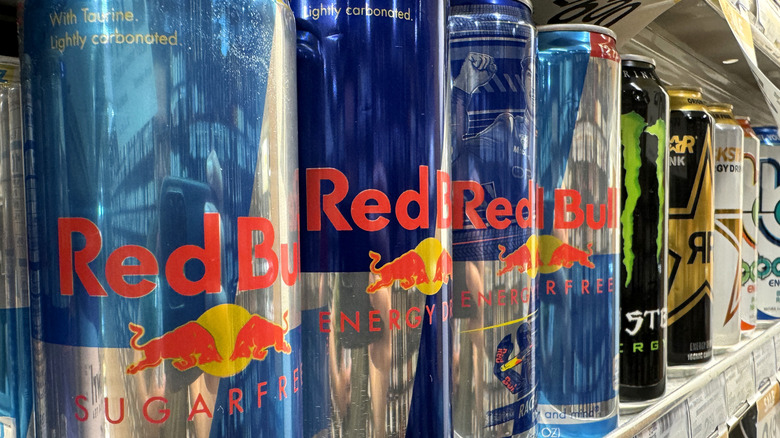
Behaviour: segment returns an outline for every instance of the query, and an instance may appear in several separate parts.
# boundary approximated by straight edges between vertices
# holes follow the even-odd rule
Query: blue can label
[[[181,435],[189,423],[212,436],[301,434],[301,341],[298,280],[300,270],[297,221],[297,179],[294,122],[294,90],[286,77],[294,72],[294,25],[288,6],[271,0],[203,1],[196,6],[164,0],[69,1],[30,0],[24,3],[24,65],[29,105],[27,109],[28,207],[30,227],[33,346],[43,359],[38,370],[41,428],[89,436],[103,434]]]
[[[604,435],[617,424],[619,304],[618,293],[620,268],[618,222],[620,196],[619,77],[620,68],[614,40],[604,34],[572,31],[550,31],[539,33],[538,105],[540,117],[555,121],[539,126],[540,155],[538,160],[539,184],[544,190],[539,196],[540,236],[531,246],[541,264],[538,269],[538,291],[540,303],[538,363],[539,367],[539,433],[543,436],[576,436],[580,434]]]

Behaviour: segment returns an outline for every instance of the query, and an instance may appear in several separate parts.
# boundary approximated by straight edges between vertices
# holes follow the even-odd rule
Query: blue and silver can
[[[780,320],[780,220],[776,213],[780,207],[780,149],[780,138],[777,127],[773,126],[753,127],[760,141],[760,185],[758,203],[758,258],[756,266],[756,303],[759,327],[770,325]]]
[[[0,437],[19,438],[33,436],[34,426],[32,419],[33,395],[30,335],[30,317],[27,260],[27,248],[24,191],[24,174],[21,109],[21,88],[18,80],[18,60],[0,59],[0,72],[4,73],[1,77],[13,77],[17,79],[0,83],[0,335],[0,392]]]
[[[534,99],[536,44],[536,32],[532,21],[530,1],[457,0],[452,3],[448,27],[450,73],[452,78],[451,101],[453,205],[453,301],[454,313],[453,362],[457,371],[453,376],[453,426],[456,434],[463,437],[512,436],[535,436],[536,387],[534,359],[536,314],[535,279],[538,267],[529,250],[535,243],[535,103]]]
[[[531,252],[540,259],[538,282],[539,303],[537,365],[539,396],[539,433],[543,436],[603,436],[618,425],[618,354],[620,261],[619,206],[621,197],[620,100],[620,59],[615,47],[615,35],[609,29],[587,25],[551,25],[538,27],[537,105],[539,200],[537,214],[543,223],[538,239]]]
[[[438,437],[451,435],[450,397],[451,245],[451,198],[449,132],[447,125],[446,1],[400,1],[380,5],[339,0],[326,5],[319,1],[297,0],[292,2],[297,29],[300,161],[301,177],[301,222],[304,343],[307,347],[305,370],[305,436],[403,436]]]
[[[269,0],[209,0],[65,1],[31,0],[23,2],[23,84],[25,91],[25,148],[37,431],[44,436],[136,436],[293,437],[301,435],[302,391],[298,240],[297,131],[294,18],[286,3]]]

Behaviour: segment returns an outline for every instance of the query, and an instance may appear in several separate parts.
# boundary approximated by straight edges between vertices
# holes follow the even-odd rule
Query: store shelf
[[[732,352],[718,356],[698,370],[695,376],[668,378],[666,395],[654,404],[638,413],[625,415],[621,412],[621,426],[610,434],[608,438],[633,437],[654,426],[656,422],[665,422],[664,427],[668,429],[671,421],[688,421],[689,428],[693,430],[695,426],[706,429],[708,423],[713,427],[704,435],[694,434],[693,437],[706,436],[726,427],[727,420],[743,412],[759,393],[759,388],[763,389],[776,382],[776,376],[778,371],[777,356],[780,351],[780,323],[766,330],[757,330],[751,338],[742,341]],[[695,408],[696,399],[704,399],[708,405],[704,414]],[[689,411],[676,414],[674,419],[663,418],[679,407]],[[721,403],[726,412],[720,412]],[[675,372],[670,368],[670,374]]]
[[[702,86],[706,100],[733,103],[735,114],[750,116],[754,126],[775,124],[764,98],[726,21],[712,3],[702,0],[684,0],[660,16],[631,40],[622,45],[621,53],[637,53],[653,57],[656,61],[658,74],[664,84],[684,84]],[[780,84],[780,68],[773,58],[759,50],[757,56],[759,65],[774,83]],[[724,65],[721,61],[733,58],[740,59],[736,64]]]

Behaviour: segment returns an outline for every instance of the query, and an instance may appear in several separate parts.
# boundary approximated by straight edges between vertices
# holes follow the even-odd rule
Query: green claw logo
[[[756,262],[749,264],[743,260],[742,263],[742,278],[741,282],[742,286],[743,286],[749,282],[756,282]]]
[[[658,151],[656,159],[656,173],[658,186],[659,208],[659,218],[656,245],[657,245],[657,257],[660,261],[661,254],[663,230],[664,180],[664,153],[666,142],[666,126],[664,120],[659,119],[652,126],[647,124],[643,117],[633,111],[626,114],[621,115],[621,140],[623,147],[623,165],[625,172],[624,184],[627,195],[621,217],[623,244],[623,261],[627,273],[625,281],[626,286],[630,285],[635,256],[632,246],[632,238],[634,231],[633,215],[639,198],[641,194],[641,187],[639,181],[639,174],[642,163],[642,155],[640,139],[642,133],[647,133],[658,138]]]

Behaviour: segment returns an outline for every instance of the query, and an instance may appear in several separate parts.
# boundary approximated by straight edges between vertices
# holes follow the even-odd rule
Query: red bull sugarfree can
[[[539,303],[537,365],[539,396],[539,418],[538,433],[542,436],[603,436],[617,426],[618,402],[618,355],[620,260],[619,212],[621,197],[620,101],[620,58],[616,49],[615,34],[603,27],[586,25],[552,25],[538,27],[537,106],[538,150],[537,154],[539,235],[536,243],[529,248],[540,261],[537,278]]]
[[[23,82],[25,93],[27,188],[37,429],[42,436],[133,436],[156,437],[193,436],[301,436],[302,379],[300,331],[296,101],[293,16],[286,3],[262,0],[176,2],[168,0],[121,2],[31,0],[23,2]]]
[[[449,230],[452,222],[449,137],[445,121],[446,95],[446,2],[401,0],[391,3],[360,3],[338,0],[330,4],[307,0],[292,1],[297,29],[301,188],[301,220],[304,343],[306,347],[304,403],[306,436],[393,437],[438,437],[451,435],[450,343],[452,258]]]

